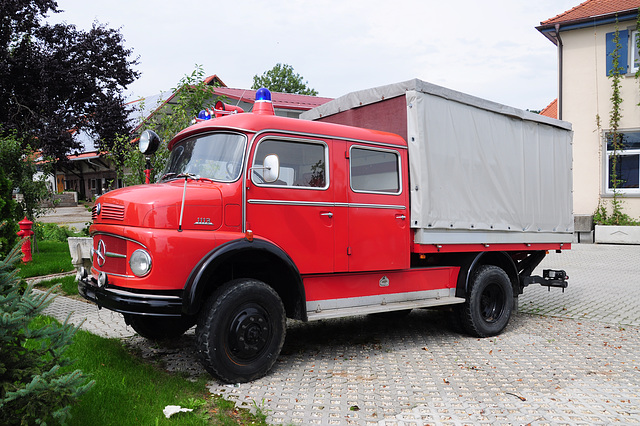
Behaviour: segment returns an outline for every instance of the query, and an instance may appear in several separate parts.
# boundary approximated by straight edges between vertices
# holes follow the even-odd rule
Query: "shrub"
[[[15,219],[16,202],[12,199],[12,191],[11,182],[5,175],[4,171],[0,168],[0,256],[6,255],[14,245],[17,239],[16,233],[18,228],[17,222]]]
[[[38,241],[51,241],[66,242],[68,237],[89,236],[86,228],[79,232],[75,232],[67,226],[59,226],[53,223],[49,223],[35,222],[33,229],[35,237]]]
[[[74,361],[64,355],[77,329],[66,322],[61,325],[55,322],[34,326],[34,321],[53,300],[52,291],[35,294],[32,285],[23,288],[14,265],[20,258],[20,252],[17,245],[0,264],[0,424],[6,425],[21,424],[45,424],[53,420],[63,424],[70,415],[69,411],[73,403],[93,386],[79,369],[68,373],[69,367]]]

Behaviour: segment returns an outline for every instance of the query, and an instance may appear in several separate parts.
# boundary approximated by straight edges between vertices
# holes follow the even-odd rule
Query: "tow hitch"
[[[550,287],[562,288],[563,294],[566,287],[567,289],[568,283],[567,281],[569,278],[564,270],[558,270],[544,269],[542,277],[538,276],[530,276],[524,278],[524,286],[527,286],[531,284],[539,284],[543,286],[547,286],[550,292]]]

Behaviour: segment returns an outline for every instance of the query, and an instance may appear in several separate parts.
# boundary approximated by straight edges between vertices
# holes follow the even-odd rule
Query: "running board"
[[[307,311],[308,321],[313,321],[325,319],[345,317],[361,315],[410,309],[434,307],[441,306],[464,303],[466,299],[452,296],[445,297],[388,303],[383,304],[359,306],[320,310],[311,311]]]

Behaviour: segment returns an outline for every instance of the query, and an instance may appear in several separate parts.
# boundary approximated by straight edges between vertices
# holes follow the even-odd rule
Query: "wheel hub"
[[[480,309],[481,314],[484,320],[488,322],[495,322],[500,318],[505,306],[505,297],[499,285],[492,283],[485,288],[481,296]]]
[[[248,361],[257,357],[267,345],[271,332],[269,325],[267,312],[259,306],[255,305],[251,305],[238,311],[230,325],[228,344],[232,355],[239,360]]]

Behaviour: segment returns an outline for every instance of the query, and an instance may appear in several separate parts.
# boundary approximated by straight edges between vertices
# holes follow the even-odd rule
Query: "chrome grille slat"
[[[104,220],[112,220],[123,221],[125,211],[124,206],[120,205],[110,204],[101,204],[100,218]],[[97,204],[92,209],[92,218],[94,221],[98,218],[97,209]]]

